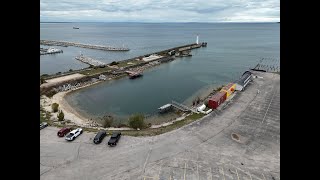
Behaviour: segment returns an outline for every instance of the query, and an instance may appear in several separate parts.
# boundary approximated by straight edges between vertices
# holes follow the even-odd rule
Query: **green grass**
[[[122,131],[120,132],[124,135],[131,136],[153,136],[165,133],[179,128],[183,126],[191,123],[203,117],[205,115],[203,114],[193,114],[180,121],[178,121],[168,126],[155,129],[153,129],[149,128],[140,130],[141,131],[135,130]],[[92,128],[87,128],[74,125],[75,126],[68,126],[70,127],[74,128],[72,129],[81,128],[87,132],[93,132],[95,133],[99,131],[98,129]],[[67,125],[61,125],[55,124],[48,122],[49,125],[52,125],[58,127],[64,127]],[[112,134],[112,131],[107,131],[107,133]]]
[[[120,63],[116,65],[119,67],[125,67],[130,66],[135,64],[139,64],[141,62],[137,60],[131,60],[133,61],[123,62],[118,62]],[[131,63],[130,62],[134,64],[129,64],[127,63]]]
[[[49,122],[50,118],[51,118],[51,113],[46,111],[41,107],[40,108],[40,122]]]
[[[91,75],[98,74],[113,70],[113,69],[106,66],[107,67],[101,68],[92,68],[91,70],[87,70],[80,72],[80,74],[87,75]]]

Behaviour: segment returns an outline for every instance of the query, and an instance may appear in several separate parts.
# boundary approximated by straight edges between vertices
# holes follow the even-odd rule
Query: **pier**
[[[93,59],[89,57],[86,57],[82,55],[78,56],[75,58],[75,59],[87,64],[93,66],[98,66],[102,67],[100,66],[105,66],[106,64],[100,61]]]
[[[274,58],[261,58],[257,65],[253,68],[250,69],[256,71],[268,72],[272,72],[279,73],[280,71],[280,59]]]
[[[105,46],[97,45],[84,44],[80,43],[70,42],[63,41],[47,40],[40,40],[40,45],[57,46],[61,46],[65,47],[72,46],[84,48],[94,49],[108,51],[128,51],[131,49],[123,47],[122,48],[116,47]]]
[[[187,106],[172,100],[171,105],[176,108],[179,109],[184,112],[190,112],[190,111],[198,114],[199,112],[194,109],[191,108]]]

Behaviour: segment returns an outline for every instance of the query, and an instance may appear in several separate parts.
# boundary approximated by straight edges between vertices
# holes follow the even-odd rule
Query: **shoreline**
[[[62,110],[65,116],[65,120],[69,120],[77,125],[82,126],[87,126],[89,122],[90,123],[92,122],[90,119],[85,117],[74,108],[70,106],[70,104],[66,101],[65,96],[70,93],[74,91],[75,91],[82,89],[105,81],[99,81],[94,83],[85,85],[86,86],[78,87],[78,88],[62,92],[59,92],[55,94],[50,98],[46,96],[43,96],[44,98],[42,102],[40,98],[40,103],[45,110],[49,112],[51,112],[52,116],[55,116],[56,118],[57,113],[53,113],[51,110],[51,104],[54,103],[58,103],[59,105],[59,110]]]

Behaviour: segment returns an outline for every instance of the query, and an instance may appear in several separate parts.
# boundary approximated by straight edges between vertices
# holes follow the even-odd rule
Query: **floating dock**
[[[40,45],[58,46],[69,47],[67,46],[72,46],[84,48],[94,49],[108,51],[128,51],[131,49],[127,48],[120,48],[107,46],[95,45],[86,44],[71,42],[62,41],[48,40],[40,40]]]

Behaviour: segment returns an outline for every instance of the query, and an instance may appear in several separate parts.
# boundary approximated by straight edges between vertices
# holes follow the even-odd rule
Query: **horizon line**
[[[243,21],[239,22],[233,21],[226,21],[208,22],[149,22],[131,21],[112,21],[108,22],[98,21],[65,21],[40,21],[40,23],[280,23],[280,21],[260,21],[255,22]]]

